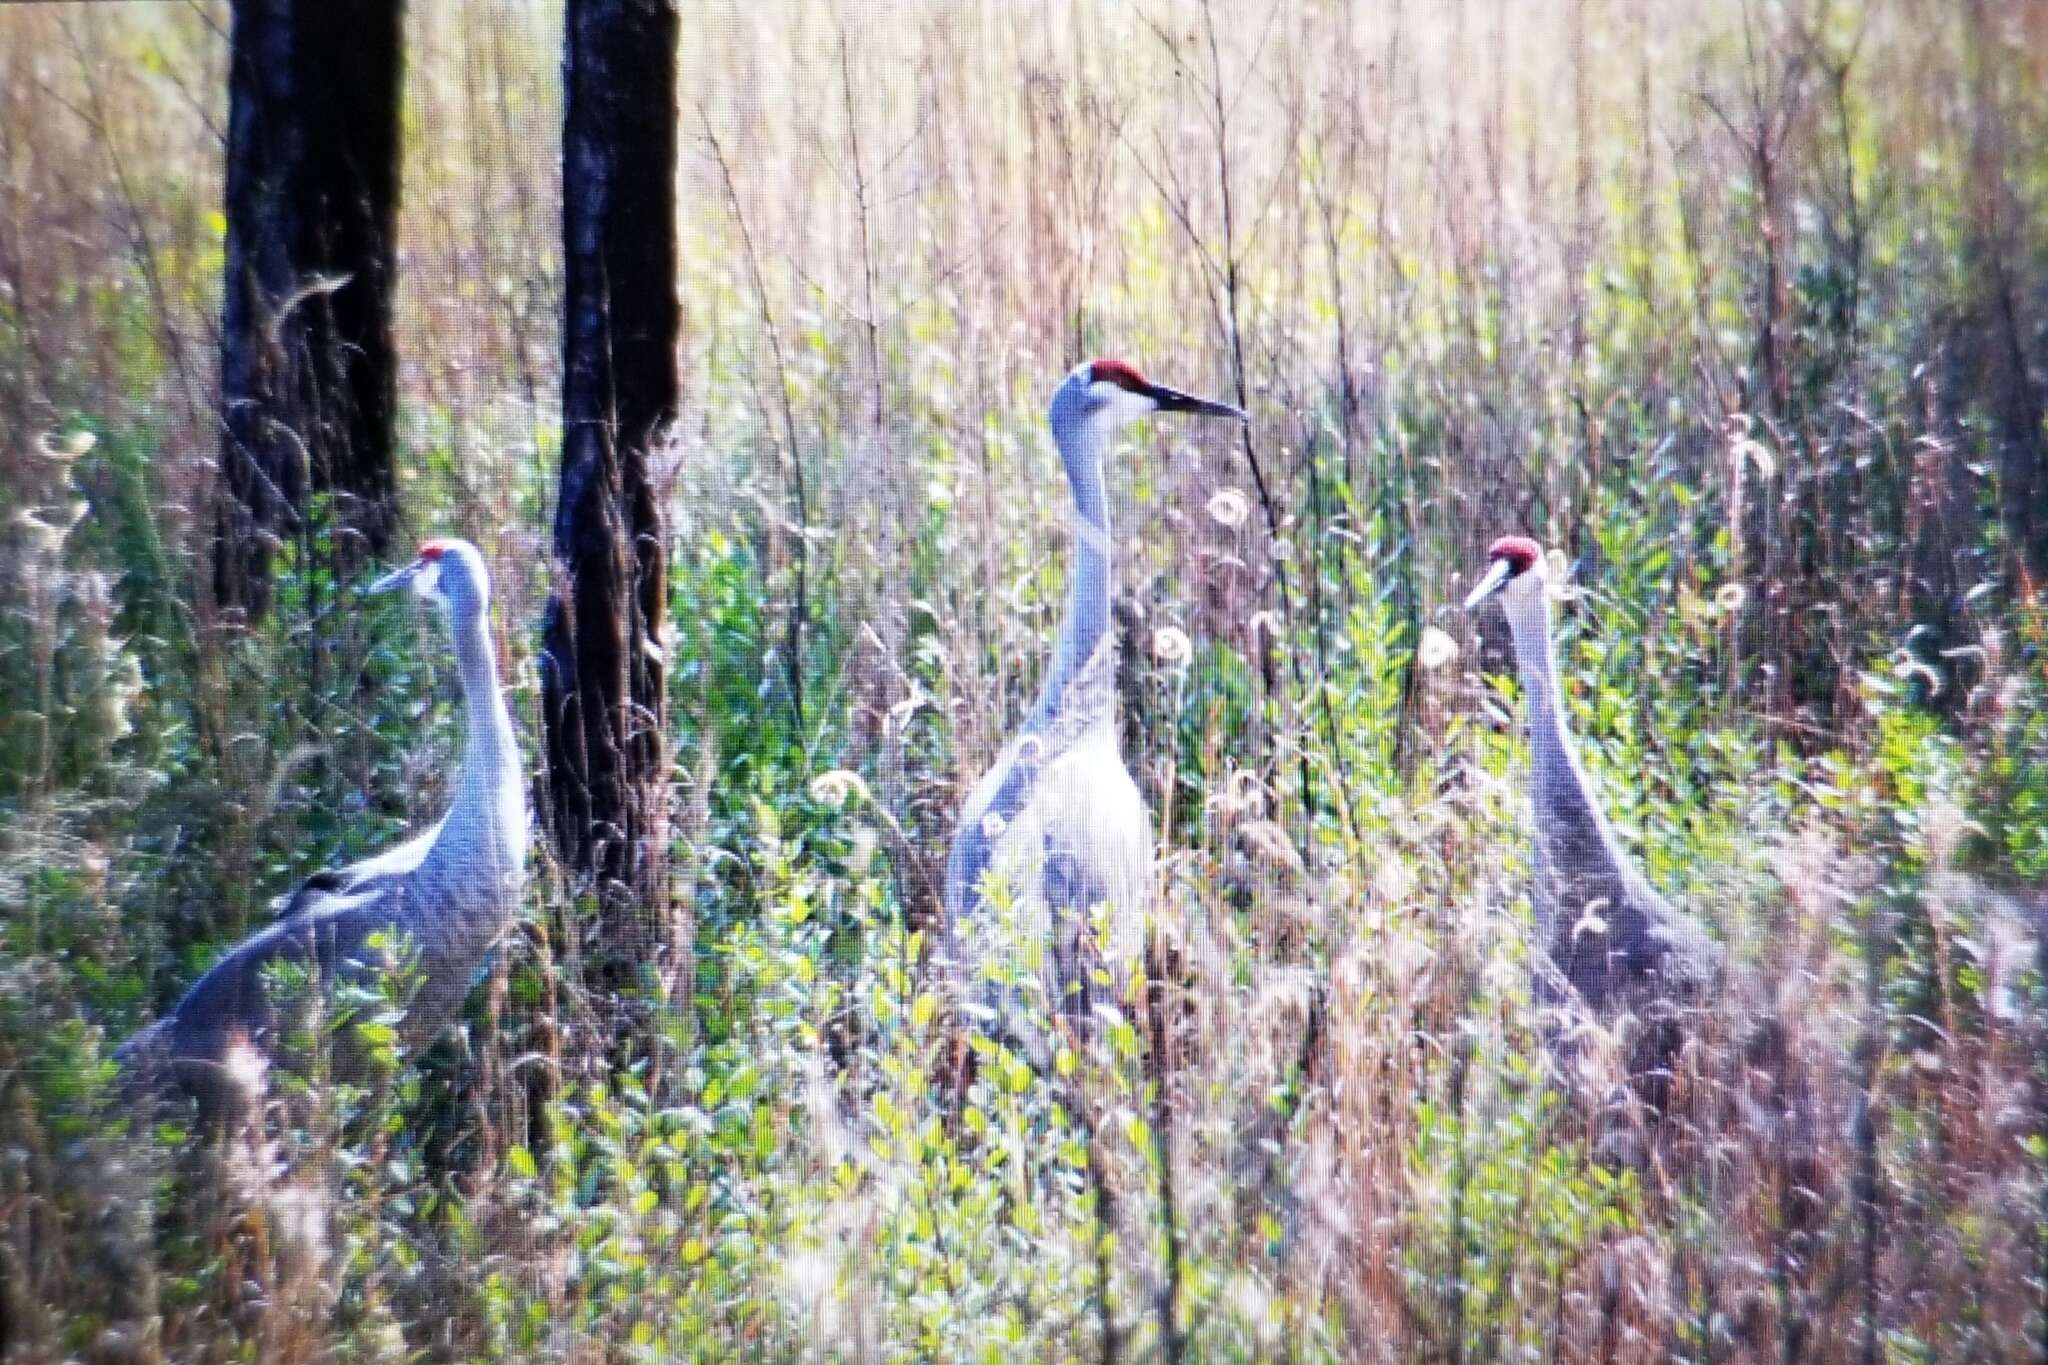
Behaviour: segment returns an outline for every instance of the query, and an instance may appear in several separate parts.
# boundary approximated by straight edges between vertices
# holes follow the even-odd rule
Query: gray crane
[[[1634,1011],[1668,1023],[1674,1008],[1702,997],[1718,968],[1718,949],[1696,924],[1653,889],[1622,850],[1582,768],[1565,717],[1550,627],[1548,571],[1542,548],[1533,539],[1508,535],[1489,547],[1489,567],[1464,602],[1469,612],[1497,595],[1510,628],[1528,719],[1531,751],[1530,796],[1535,835],[1533,899],[1539,939],[1555,972],[1539,968],[1537,998],[1545,1004],[1565,1004],[1573,991],[1596,1015]],[[1675,1039],[1668,1033],[1654,1051],[1667,1051]]]
[[[1021,941],[1046,945],[1056,1001],[1073,1017],[1084,1018],[1090,1010],[1090,975],[1105,948],[1109,966],[1128,968],[1143,952],[1153,853],[1150,825],[1137,788],[1120,755],[1115,720],[1115,656],[1111,626],[1113,544],[1102,467],[1112,436],[1127,423],[1155,412],[1182,412],[1246,420],[1241,409],[1149,382],[1129,363],[1101,359],[1074,367],[1054,394],[1048,415],[1073,501],[1073,537],[1067,607],[1049,673],[1019,732],[971,791],[950,852],[946,882],[947,922],[953,949],[970,969],[989,948],[969,941],[988,928],[984,877],[993,870],[1007,889]]]
[[[483,556],[465,540],[425,541],[413,562],[372,584],[370,593],[406,588],[443,608],[453,638],[466,715],[466,738],[449,808],[440,821],[415,837],[363,861],[317,873],[276,901],[279,919],[232,949],[199,979],[168,1014],[124,1043],[119,1055],[130,1075],[152,1086],[169,1084],[199,1098],[207,1111],[224,1112],[242,1100],[223,1065],[238,1042],[267,1055],[277,1016],[266,990],[265,969],[276,961],[297,961],[315,969],[321,982],[375,965],[368,940],[380,931],[400,931],[414,943],[423,980],[408,1009],[404,1032],[415,1041],[430,1038],[451,1018],[489,951],[513,919],[527,870],[528,824],[523,767],[512,722],[500,689],[488,627],[489,581]]]

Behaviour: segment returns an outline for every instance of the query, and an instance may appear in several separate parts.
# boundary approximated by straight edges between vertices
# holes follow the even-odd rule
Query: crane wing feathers
[[[438,822],[422,833],[370,857],[335,868],[323,869],[312,874],[290,891],[273,899],[270,903],[282,919],[317,907],[322,900],[333,894],[352,894],[370,889],[373,883],[389,882],[407,876],[419,866],[439,835],[442,822]]]
[[[1020,761],[1013,751],[1008,766],[998,763],[970,800],[949,862],[949,902],[955,924],[966,923],[981,909],[984,880],[992,871],[1000,874],[1013,899],[1021,932],[1050,945],[1055,919],[1088,914],[1102,904],[1110,906],[1110,952],[1123,961],[1141,952],[1151,874],[1151,834],[1141,799],[1116,750],[1113,734],[1104,728],[1040,764]]]
[[[1035,791],[1040,765],[1019,741],[983,779],[969,799],[949,857],[946,896],[949,912],[957,917],[979,902],[982,882],[1004,832],[1024,810]]]
[[[264,982],[265,968],[274,961],[297,960],[315,966],[323,979],[365,963],[364,946],[374,933],[395,924],[403,897],[403,883],[377,886],[351,894],[321,894],[312,904],[250,936],[216,962],[182,997],[169,1016],[174,1030],[192,1040],[213,1039],[228,1027],[268,1016],[271,1008]]]
[[[1539,827],[1536,895],[1541,939],[1560,974],[1596,1011],[1619,1007],[1639,994],[1672,995],[1703,990],[1719,966],[1719,949],[1693,918],[1666,899],[1618,852],[1596,822],[1564,820],[1548,834]]]

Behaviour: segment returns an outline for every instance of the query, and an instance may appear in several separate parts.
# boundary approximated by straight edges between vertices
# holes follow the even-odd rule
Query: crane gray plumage
[[[1489,570],[1465,601],[1470,611],[1497,594],[1510,628],[1528,720],[1531,760],[1529,790],[1535,836],[1532,896],[1539,938],[1556,973],[1538,972],[1538,1000],[1559,1004],[1566,983],[1596,1014],[1661,1007],[1699,999],[1718,967],[1718,950],[1696,923],[1653,889],[1621,847],[1581,765],[1566,721],[1550,626],[1547,562],[1540,546],[1524,537],[1505,537],[1491,547]]]
[[[946,905],[952,950],[970,969],[989,950],[985,877],[993,870],[1007,888],[1022,940],[1046,944],[1055,997],[1072,1014],[1088,1011],[1091,970],[1105,949],[1111,964],[1129,965],[1142,953],[1152,866],[1152,840],[1143,802],[1118,750],[1112,622],[1113,544],[1102,462],[1109,440],[1126,423],[1155,411],[1180,411],[1244,419],[1239,409],[1151,383],[1122,362],[1096,361],[1073,369],[1053,396],[1048,418],[1072,498],[1072,547],[1067,607],[1048,675],[1019,732],[972,790],[962,814],[947,866]]]
[[[417,951],[423,982],[408,1008],[404,1032],[416,1041],[429,1038],[451,1018],[490,950],[512,921],[526,874],[528,826],[523,768],[509,712],[500,691],[488,626],[489,578],[481,553],[462,540],[429,540],[413,563],[372,585],[372,593],[406,588],[442,606],[452,636],[466,717],[464,745],[447,813],[426,831],[370,858],[315,874],[275,902],[280,918],[232,949],[195,983],[168,1014],[130,1039],[119,1055],[131,1074],[148,1081],[169,1081],[213,1105],[232,1102],[222,1064],[238,1039],[265,1053],[277,1019],[263,980],[267,965],[289,959],[314,967],[321,982],[373,965],[369,940],[382,930],[407,934]]]

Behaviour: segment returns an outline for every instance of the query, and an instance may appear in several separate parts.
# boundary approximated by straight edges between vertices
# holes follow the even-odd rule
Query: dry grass
[[[574,890],[544,868],[530,926],[478,994],[469,1049],[365,1095],[289,1103],[254,1166],[116,1132],[93,1077],[104,1043],[157,1006],[289,876],[431,804],[448,728],[395,620],[353,619],[306,544],[275,624],[251,638],[218,629],[205,594],[227,9],[222,5],[0,9],[0,483],[18,505],[92,504],[68,544],[0,543],[16,574],[0,671],[36,715],[1,719],[0,896],[26,905],[0,946],[0,1358],[687,1357],[1828,1361],[2037,1360],[2043,1344],[2041,1017],[2026,893],[2045,777],[2043,631],[1998,495],[2027,441],[2003,416],[2038,386],[2048,305],[2048,28],[2039,5],[1723,0],[860,7],[773,2],[691,10],[680,63],[684,414],[660,465],[674,543],[679,841],[674,912],[700,953],[637,1078],[609,1075],[580,981]],[[1057,1083],[1009,1076],[993,1055],[955,1092],[960,1049],[901,930],[926,923],[952,810],[1029,699],[1059,606],[1066,497],[1038,412],[1058,374],[1096,352],[1249,406],[1250,435],[1160,427],[1116,461],[1128,756],[1163,836],[1157,973],[1129,1002],[1131,1035]],[[558,6],[463,1],[410,7],[399,310],[406,515],[487,548],[514,685],[529,719],[558,421]],[[1730,947],[1730,987],[1697,1026],[1668,1116],[1607,1112],[1626,1039],[1588,1036],[1558,1077],[1529,997],[1518,759],[1492,640],[1449,611],[1480,546],[1508,530],[1564,546],[1587,592],[1567,613],[1575,719],[1631,847]],[[131,650],[151,683],[128,737],[81,728],[105,684],[67,661]],[[85,428],[99,449],[53,473],[32,434]],[[861,773],[872,800],[819,801],[809,781],[832,768]],[[1465,644],[1452,664],[1415,668],[1415,639],[1433,624]],[[1195,642],[1187,661],[1154,657],[1166,627]]]

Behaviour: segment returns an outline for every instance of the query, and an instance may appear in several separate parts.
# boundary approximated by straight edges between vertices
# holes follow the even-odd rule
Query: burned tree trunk
[[[568,0],[563,163],[565,320],[562,461],[553,546],[562,571],[544,625],[542,678],[553,838],[567,866],[592,881],[603,911],[595,976],[607,986],[625,985],[648,947],[648,918],[633,912],[658,897],[665,838],[663,530],[648,467],[650,450],[674,416],[678,398],[674,351],[678,327],[675,202],[677,13],[671,0]]]
[[[259,615],[269,603],[272,553],[282,538],[302,529],[314,494],[330,494],[339,551],[348,563],[383,552],[395,527],[393,440],[395,365],[391,312],[395,216],[399,183],[402,5],[399,0],[236,0],[233,16],[225,203],[226,228],[221,369],[223,437],[215,583],[221,604]]]

